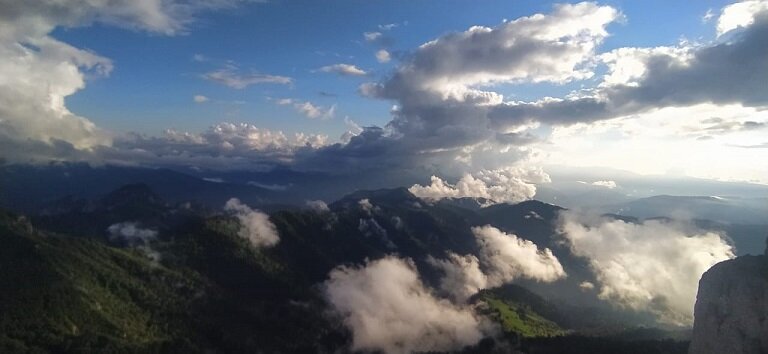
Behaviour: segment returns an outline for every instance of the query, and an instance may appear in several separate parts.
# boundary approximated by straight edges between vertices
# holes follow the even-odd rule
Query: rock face
[[[690,354],[713,353],[753,354],[768,353],[768,255],[761,256],[743,256],[716,264],[701,277],[694,313],[695,318],[692,341],[689,350]]]

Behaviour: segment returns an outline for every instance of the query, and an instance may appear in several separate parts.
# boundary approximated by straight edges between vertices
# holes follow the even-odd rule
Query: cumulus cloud
[[[565,98],[549,98],[531,102],[509,102],[496,106],[490,114],[495,127],[517,126],[521,121],[534,120],[551,124],[570,124],[578,122],[590,122],[627,116],[665,107],[682,107],[708,103],[721,105],[738,104],[749,107],[763,107],[768,105],[768,95],[763,88],[764,78],[768,76],[768,68],[764,63],[768,58],[768,48],[761,44],[768,40],[768,11],[754,13],[754,20],[730,41],[720,41],[707,45],[692,46],[686,43],[678,47],[648,48],[621,48],[602,55],[609,69],[604,82],[598,88],[587,93]]]
[[[381,153],[375,157],[380,161],[396,155],[406,165],[412,161],[419,166],[429,164],[477,169],[497,168],[523,159],[530,152],[520,147],[537,140],[526,131],[535,127],[522,119],[516,127],[526,127],[520,131],[506,126],[500,129],[494,125],[495,118],[490,115],[505,101],[502,94],[484,89],[490,85],[500,83],[550,82],[561,83],[591,77],[596,47],[607,35],[605,27],[620,17],[619,12],[613,8],[592,3],[557,5],[551,13],[535,15],[505,22],[495,27],[474,26],[463,32],[451,33],[421,45],[383,82],[363,84],[359,91],[366,96],[393,100],[398,103],[392,111],[393,118],[381,135],[358,135],[359,144],[335,152],[352,156],[360,150]]]
[[[753,24],[755,20],[755,15],[760,12],[768,10],[768,1],[762,0],[750,0],[746,1],[741,1],[725,6],[722,10],[717,22],[717,34],[719,36],[732,30],[749,26]]]
[[[317,212],[318,213],[325,213],[330,212],[330,208],[328,206],[324,201],[320,200],[307,200],[305,203],[306,207],[313,211]]]
[[[595,47],[608,35],[604,27],[619,18],[619,12],[613,8],[587,3],[556,5],[552,13],[545,15],[539,14],[506,22],[494,28],[475,26],[464,32],[452,33],[421,45],[415,53],[413,59],[401,68],[389,85],[407,85],[412,88],[425,88],[442,91],[459,85],[463,87],[487,83],[524,81],[539,82],[562,82],[591,76],[587,61],[594,55]]]
[[[390,52],[384,49],[380,49],[382,50],[378,50],[375,54],[375,56],[378,62],[382,63],[386,63],[390,61],[391,57]]]
[[[365,199],[360,199],[358,202],[359,207],[368,215],[372,215],[373,212],[377,212],[381,210],[378,207],[373,205],[368,198],[363,198]]]
[[[183,34],[198,12],[210,9],[233,7],[241,1],[234,0],[200,1],[151,0],[133,1],[73,0],[9,1],[0,1],[0,66],[0,139],[3,157],[12,160],[78,159],[88,157],[100,147],[112,145],[112,135],[98,128],[92,121],[71,112],[66,105],[66,98],[84,88],[88,79],[108,76],[112,69],[112,61],[90,51],[77,48],[53,38],[50,33],[59,27],[73,28],[97,23],[166,35]]]
[[[292,83],[293,81],[290,77],[266,74],[255,72],[244,72],[235,65],[229,64],[220,69],[209,72],[202,75],[204,79],[236,89],[243,89],[255,84],[278,84],[287,85]]]
[[[516,203],[530,199],[535,195],[536,189],[535,183],[544,183],[549,182],[549,176],[540,169],[531,169],[515,167],[509,167],[504,169],[492,170],[482,170],[474,174],[465,174],[454,186],[435,176],[431,176],[431,184],[426,186],[414,185],[408,189],[411,193],[420,198],[428,200],[438,200],[446,198],[483,198],[488,200],[485,206],[497,203]]]
[[[194,95],[193,97],[193,101],[196,103],[204,103],[209,101],[209,98],[203,95]]]
[[[533,242],[519,238],[513,234],[508,234],[490,225],[471,228],[480,248],[480,258],[488,268],[487,274],[490,286],[497,286],[521,277],[544,282],[552,282],[565,277],[566,273],[559,261],[548,248],[540,249]]]
[[[311,119],[327,119],[331,118],[335,115],[336,105],[326,108],[327,107],[318,106],[308,101],[301,101],[288,98],[280,99],[274,101],[279,105],[290,105],[300,113]]]
[[[449,295],[457,303],[463,303],[480,290],[488,287],[488,277],[480,268],[479,259],[473,255],[466,255],[462,256],[449,251],[447,259],[439,259],[429,256],[428,263],[442,272],[442,276],[439,285],[441,291]]]
[[[391,257],[367,262],[365,266],[359,268],[342,266],[333,270],[324,284],[324,295],[335,313],[341,316],[345,325],[351,330],[353,335],[351,349],[357,351],[381,351],[387,353],[403,353],[458,350],[465,346],[477,343],[485,334],[490,332],[490,327],[475,315],[471,310],[455,306],[448,301],[436,298],[422,282],[412,261]]]
[[[202,133],[192,133],[173,130],[167,130],[163,136],[153,137],[136,134],[127,136],[115,141],[116,150],[102,152],[108,157],[118,160],[127,160],[140,161],[146,164],[204,166],[221,169],[246,168],[251,169],[263,164],[290,163],[301,150],[314,150],[327,144],[327,135],[308,135],[299,133],[289,136],[280,131],[265,129],[249,124],[222,123],[212,126]]]
[[[471,228],[479,249],[478,256],[472,255],[461,256],[453,253],[448,253],[448,259],[437,259],[430,257],[428,262],[443,273],[440,283],[440,289],[451,296],[458,304],[464,302],[481,289],[494,288],[521,278],[530,279],[543,282],[552,282],[566,277],[566,273],[559,261],[548,248],[539,249],[533,242],[519,238],[515,235],[505,233],[496,228],[489,225]]]
[[[270,216],[258,210],[254,210],[242,203],[236,198],[232,198],[224,205],[224,210],[232,213],[238,218],[241,227],[239,231],[238,235],[248,240],[255,248],[266,247],[270,247],[276,245],[280,239],[275,225],[269,219]]]
[[[368,74],[363,70],[354,65],[341,63],[332,65],[324,66],[317,70],[322,72],[331,73],[335,73],[340,75],[349,76],[363,76]]]
[[[366,41],[373,42],[381,38],[384,35],[380,32],[367,32],[363,33],[363,36]]]
[[[734,250],[719,234],[695,229],[691,226],[670,221],[648,220],[638,224],[566,210],[560,214],[559,225],[573,253],[588,260],[597,280],[596,286],[600,298],[630,309],[649,312],[655,315],[660,322],[678,325],[691,325],[693,318],[693,310],[699,280],[702,274],[714,264],[734,257]],[[588,284],[581,288],[590,289]]]

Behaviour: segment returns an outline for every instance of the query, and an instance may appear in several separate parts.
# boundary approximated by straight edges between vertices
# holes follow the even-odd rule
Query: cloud
[[[238,219],[241,225],[240,226],[239,236],[248,240],[256,248],[276,246],[280,239],[275,225],[269,219],[269,215],[265,214],[258,210],[254,210],[242,203],[236,198],[232,198],[224,205],[224,210],[233,213]]]
[[[225,180],[221,178],[217,177],[204,177],[203,180],[206,181],[214,183],[225,183]]]
[[[289,77],[252,72],[244,73],[237,66],[229,64],[222,68],[203,74],[202,77],[207,80],[236,89],[243,89],[255,84],[280,84],[285,85],[292,84],[293,80]]]
[[[376,58],[379,63],[386,63],[390,61],[391,60],[391,56],[389,52],[385,49],[381,49],[376,52],[375,55]]]
[[[194,95],[193,97],[193,101],[196,103],[204,103],[209,101],[209,98],[203,95]]]
[[[730,31],[740,28],[748,27],[754,23],[756,14],[760,12],[768,10],[768,1],[762,0],[752,0],[750,1],[741,1],[725,6],[722,10],[717,22],[717,32],[718,36],[722,35]]]
[[[132,245],[145,245],[151,240],[157,239],[157,231],[142,228],[138,226],[138,223],[134,222],[121,222],[109,226],[107,230],[109,234],[109,240],[112,242],[123,242]]]
[[[332,65],[324,66],[318,69],[318,71],[329,73],[334,73],[345,76],[363,76],[368,74],[363,70],[354,65],[341,63]]]
[[[250,124],[221,123],[213,126],[201,133],[192,133],[173,130],[167,130],[163,136],[151,137],[135,134],[127,136],[115,141],[115,149],[100,151],[104,158],[109,160],[138,162],[149,165],[172,166],[204,166],[216,169],[252,169],[266,165],[287,164],[304,151],[312,151],[327,144],[327,137],[323,135],[309,135],[299,133],[289,136],[280,131],[276,131],[260,128]]]
[[[486,225],[481,227],[473,227],[472,231],[475,236],[480,247],[480,260],[487,266],[488,282],[491,287],[498,286],[518,278],[526,278],[544,282],[552,282],[567,276],[559,261],[547,247],[540,251],[534,242],[519,238],[513,234],[507,234],[492,226]]]
[[[371,216],[373,212],[377,212],[381,210],[380,209],[372,204],[368,198],[363,198],[365,199],[359,199],[358,204],[363,211],[367,214]]]
[[[292,187],[292,184],[280,185],[282,184],[269,184],[261,183],[254,181],[249,181],[245,184],[252,186],[269,190],[276,191],[285,191]]]
[[[391,81],[387,83],[388,89],[387,96],[399,96],[403,90],[428,90],[446,92],[452,89],[497,82],[564,82],[593,76],[588,65],[597,45],[608,35],[604,27],[619,18],[619,12],[612,7],[586,3],[556,5],[552,13],[545,15],[539,14],[506,22],[494,28],[475,26],[464,32],[452,33],[421,45],[414,54],[412,59],[399,69]]]
[[[617,186],[616,182],[611,180],[600,180],[593,182],[589,183],[587,182],[579,181],[579,183],[586,184],[599,187],[603,187],[609,189],[615,189]]]
[[[303,114],[307,117],[313,119],[319,118],[322,119],[327,119],[333,117],[335,113],[336,106],[334,105],[329,108],[320,107],[313,104],[307,101],[308,102],[296,103],[294,106],[299,112]]]
[[[364,32],[363,35],[364,39],[369,42],[373,42],[381,38],[382,38],[383,34],[380,32]]]
[[[372,217],[370,218],[359,218],[358,229],[365,237],[369,238],[374,237],[382,244],[389,249],[392,250],[396,249],[397,247],[391,240],[388,235],[388,232]]]
[[[389,31],[395,28],[400,26],[400,24],[396,23],[391,23],[387,24],[382,24],[378,25],[379,30],[385,31]]]
[[[588,260],[597,280],[598,296],[602,299],[636,311],[647,311],[655,315],[660,322],[678,325],[691,325],[693,318],[693,310],[699,280],[702,274],[714,264],[734,257],[734,249],[716,233],[698,230],[690,226],[671,221],[649,220],[637,224],[567,210],[560,215],[559,226],[573,253]]]
[[[4,158],[15,161],[46,160],[66,160],[88,158],[100,147],[109,147],[112,143],[112,135],[96,126],[92,121],[71,112],[66,105],[66,98],[84,88],[88,79],[108,76],[113,66],[110,60],[90,51],[77,48],[53,38],[50,33],[60,27],[72,28],[96,23],[164,35],[184,34],[197,13],[206,10],[235,7],[240,1],[219,0],[210,2],[193,1],[157,0],[129,1],[42,0],[38,1],[2,1],[0,17],[0,86],[0,137]]]
[[[472,255],[466,255],[462,256],[449,252],[447,259],[436,259],[430,256],[428,262],[443,273],[440,283],[440,289],[458,303],[463,303],[481,289],[494,288],[521,278],[531,279],[543,282],[552,282],[566,277],[566,273],[559,261],[548,248],[540,250],[533,242],[519,238],[515,235],[505,233],[496,228],[489,225],[471,228],[478,246],[478,256]]]
[[[446,198],[483,198],[488,200],[485,206],[500,203],[516,203],[530,199],[535,195],[536,191],[535,183],[544,183],[549,182],[549,176],[540,169],[530,169],[515,167],[509,167],[504,169],[492,170],[482,170],[473,174],[465,174],[454,186],[435,176],[431,176],[431,184],[427,186],[413,185],[408,190],[417,197],[427,200],[438,200]]]
[[[463,32],[451,33],[423,44],[401,62],[397,69],[382,82],[361,84],[360,91],[365,96],[396,101],[392,121],[382,130],[370,130],[352,139],[347,146],[333,149],[335,154],[343,154],[347,161],[357,161],[354,157],[365,150],[375,166],[389,166],[390,159],[401,161],[401,168],[431,166],[450,171],[449,175],[458,176],[471,169],[496,169],[524,159],[530,154],[523,146],[537,140],[527,130],[535,129],[535,125],[523,120],[515,127],[497,128],[491,115],[504,101],[503,95],[483,89],[490,85],[502,83],[550,82],[561,83],[591,77],[596,47],[607,35],[605,27],[621,16],[614,8],[582,2],[574,5],[557,5],[550,14],[538,14],[503,23],[495,27],[474,26]]]
[[[768,68],[764,63],[768,58],[768,48],[761,44],[768,40],[768,10],[754,15],[754,22],[731,40],[718,42],[708,45],[653,48],[620,48],[601,56],[608,65],[609,71],[600,87],[590,92],[561,99],[549,98],[531,102],[513,102],[497,105],[489,115],[495,127],[500,128],[515,126],[521,122],[533,120],[550,124],[571,124],[579,122],[590,122],[628,116],[665,107],[682,107],[708,103],[720,105],[737,104],[748,107],[765,107],[768,103],[768,94],[764,88],[764,77],[768,77]]]
[[[289,105],[293,107],[300,113],[311,119],[327,119],[332,118],[335,114],[336,104],[328,108],[316,105],[308,101],[299,101],[294,99],[286,98],[283,99],[279,99],[275,101],[278,105]]]
[[[459,350],[465,346],[477,343],[486,333],[490,332],[490,327],[482,322],[471,310],[455,306],[448,301],[436,298],[422,283],[412,261],[390,257],[368,262],[360,268],[342,266],[333,270],[324,284],[324,295],[334,312],[340,316],[353,335],[351,347],[352,351],[381,351],[385,353],[403,353]]]
[[[449,295],[457,303],[465,303],[472,296],[482,289],[488,288],[488,277],[480,268],[480,264],[478,258],[473,255],[466,255],[462,256],[449,251],[447,259],[439,259],[429,256],[427,260],[429,264],[442,272],[442,276],[439,285],[441,291]]]
[[[158,262],[161,257],[160,253],[152,249],[151,242],[157,239],[158,232],[154,230],[141,228],[137,222],[121,222],[110,225],[107,229],[109,241],[124,246],[136,248],[144,253],[151,260]]]
[[[320,200],[307,200],[305,203],[306,207],[313,211],[317,212],[318,213],[325,213],[330,212],[330,208],[328,206],[324,201]]]

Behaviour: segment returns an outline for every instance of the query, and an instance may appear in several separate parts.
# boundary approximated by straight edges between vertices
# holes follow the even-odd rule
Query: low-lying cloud
[[[124,246],[136,248],[141,251],[149,258],[154,261],[159,261],[161,257],[160,253],[152,249],[151,242],[157,239],[158,232],[154,230],[140,227],[137,222],[121,222],[110,225],[107,229],[109,241]]]
[[[431,176],[431,184],[424,186],[416,184],[409,188],[410,192],[420,198],[433,201],[448,198],[482,198],[487,200],[484,206],[500,203],[516,203],[533,198],[536,192],[536,183],[545,183],[550,181],[548,175],[539,169],[510,168],[494,170],[482,170],[474,174],[466,174],[455,184],[451,184],[436,176]]]
[[[690,226],[671,221],[647,220],[638,224],[566,210],[560,214],[559,225],[573,253],[587,259],[597,279],[596,287],[600,298],[630,309],[649,312],[655,315],[659,322],[678,325],[691,325],[693,318],[693,311],[699,280],[702,274],[714,264],[734,257],[734,249],[716,233],[698,230]]]
[[[548,248],[540,249],[533,242],[519,238],[513,234],[508,234],[490,225],[471,228],[479,248],[478,257],[471,255],[461,256],[450,252],[447,259],[437,259],[430,257],[427,262],[444,272],[440,282],[440,289],[458,302],[464,302],[470,297],[482,289],[497,287],[520,278],[530,279],[543,282],[552,282],[568,276],[559,261]]]
[[[269,219],[269,215],[257,210],[252,209],[245,204],[241,203],[239,199],[232,198],[226,202],[224,209],[229,212],[232,212],[238,219],[241,225],[238,235],[248,240],[255,248],[275,246],[280,239],[275,225]]]
[[[353,335],[351,349],[355,351],[380,351],[386,353],[403,353],[457,350],[476,343],[494,328],[475,315],[470,309],[457,306],[448,301],[435,297],[422,282],[412,261],[391,257],[367,262],[363,267],[350,267],[342,266],[333,270],[324,285],[324,295],[335,313],[340,316]]]

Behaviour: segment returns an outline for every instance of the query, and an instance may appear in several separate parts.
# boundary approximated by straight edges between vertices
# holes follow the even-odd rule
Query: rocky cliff
[[[691,354],[712,353],[730,353],[737,354],[768,353],[768,254],[761,256],[744,256],[717,264],[705,273],[701,278],[694,312],[695,320],[692,340],[689,351]]]

